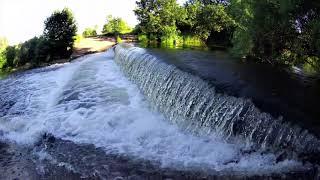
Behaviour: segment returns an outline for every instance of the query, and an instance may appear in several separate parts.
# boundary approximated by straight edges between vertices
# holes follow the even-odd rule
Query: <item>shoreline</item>
[[[26,64],[22,66],[10,69],[0,70],[0,80],[3,79],[12,74],[19,73],[29,70],[46,67],[56,64],[61,64],[74,61],[75,60],[79,58],[87,55],[96,53],[103,52],[114,46],[116,42],[114,38],[104,37],[93,37],[89,38],[85,38],[80,41],[75,43],[74,51],[70,58],[66,59],[60,59],[54,60],[50,62],[43,62],[36,66],[33,66],[29,63]]]

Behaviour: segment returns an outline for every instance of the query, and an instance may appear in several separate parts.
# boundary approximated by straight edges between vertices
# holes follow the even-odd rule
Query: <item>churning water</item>
[[[276,119],[265,113],[260,112],[249,100],[231,97],[218,93],[199,78],[179,70],[172,66],[158,61],[152,56],[147,54],[140,48],[117,46],[114,54],[112,50],[103,53],[87,56],[76,62],[53,66],[10,77],[0,81],[0,134],[2,140],[32,146],[41,138],[44,133],[49,133],[59,138],[72,141],[78,144],[92,144],[103,149],[106,154],[114,154],[121,155],[135,159],[141,159],[153,162],[163,168],[168,168],[184,170],[229,171],[251,174],[281,173],[306,168],[297,157],[303,151],[307,153],[319,152],[319,141],[307,132]],[[283,154],[284,147],[290,150],[285,156],[279,159],[279,153]]]

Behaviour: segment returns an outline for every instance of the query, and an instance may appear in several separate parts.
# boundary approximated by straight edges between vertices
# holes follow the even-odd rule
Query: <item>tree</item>
[[[54,59],[59,58],[69,58],[72,53],[73,48],[74,44],[74,38],[76,35],[77,27],[75,23],[74,17],[69,9],[66,8],[61,11],[57,11],[53,13],[50,17],[46,19],[45,24],[44,34],[43,36],[48,43],[50,50],[49,55],[50,53],[50,57]]]
[[[236,0],[231,0],[230,6],[228,6],[228,12],[232,17],[235,21],[235,26],[232,37],[232,47],[231,51],[234,56],[239,57],[245,57],[249,55],[253,55],[252,50],[254,46],[253,43],[252,28],[250,28],[252,25],[254,16],[253,13],[252,0],[244,0],[240,1]]]
[[[112,17],[110,14],[107,18],[107,23],[103,26],[103,30],[102,32],[106,34],[113,34],[117,36],[117,35],[127,33],[131,31],[131,28],[129,26],[122,18],[118,17]]]
[[[13,67],[14,65],[15,60],[17,56],[17,53],[18,51],[16,46],[7,46],[4,52],[5,57],[6,61],[4,66],[7,67]]]
[[[212,32],[221,32],[234,25],[234,22],[230,15],[226,12],[225,6],[221,4],[208,4],[210,5],[202,6],[201,8],[197,15],[197,23],[196,21],[195,26],[196,33],[198,33],[202,39],[206,40]]]
[[[35,66],[40,64],[40,62],[45,62],[49,61],[50,56],[49,53],[50,48],[49,46],[49,42],[42,36],[39,37],[35,37],[27,41],[20,45],[20,49],[18,54],[17,65],[19,66],[23,65],[27,63],[30,63]]]
[[[136,29],[140,33],[139,38],[144,41],[148,40],[162,42],[174,42],[183,35],[183,41],[195,40],[200,38],[202,42],[211,43],[215,45],[221,45],[225,47],[231,47],[232,54],[238,57],[252,57],[260,61],[293,65],[306,63],[320,70],[320,4],[318,1],[306,0],[237,0],[188,0],[183,7],[177,4],[176,0],[140,0],[136,2],[137,7],[134,11],[140,24]]]
[[[161,37],[169,37],[176,36],[179,32],[177,28],[177,21],[181,21],[181,19],[185,18],[185,12],[182,7],[177,4],[176,0],[141,0],[136,2],[137,7],[134,11],[139,21],[140,30],[141,30],[143,34],[147,34],[147,35],[150,40],[151,36],[155,36],[159,41]]]
[[[135,13],[139,21],[139,28],[143,34],[146,34],[151,41],[153,36],[158,40],[167,40],[174,41],[179,38],[180,34],[186,36],[190,35],[202,39],[202,41],[206,41],[210,35],[216,32],[220,33],[221,32],[226,31],[234,25],[234,21],[233,20],[226,10],[226,1],[212,1],[190,0],[182,7],[174,0],[141,0],[136,2],[137,6]],[[218,38],[222,35],[227,36],[227,33],[216,34]]]
[[[296,64],[300,62],[308,61],[308,59],[319,59],[318,49],[319,35],[320,4],[313,1],[291,0],[285,0],[281,1],[275,0],[260,0],[262,1],[244,0],[240,1],[236,0],[232,0],[229,9],[237,24],[233,37],[233,52],[242,56],[250,55],[262,60],[272,63],[277,63]]]
[[[86,28],[83,33],[82,35],[85,37],[87,37],[96,36],[97,34],[97,33],[96,29],[92,28]]]

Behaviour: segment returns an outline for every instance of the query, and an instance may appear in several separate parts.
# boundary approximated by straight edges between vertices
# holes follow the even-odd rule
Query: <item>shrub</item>
[[[105,34],[109,34],[109,33],[117,35],[122,34],[128,33],[132,31],[132,30],[126,22],[121,18],[117,17],[112,17],[110,14],[107,18],[107,22],[103,27],[103,31],[101,31]]]
[[[199,37],[195,36],[187,35],[188,36],[184,36],[183,39],[183,45],[188,47],[189,46],[205,46],[205,44]]]
[[[147,35],[143,34],[139,34],[138,37],[138,41],[142,43],[147,43],[148,42],[148,38]]]
[[[97,34],[96,30],[92,28],[86,28],[83,33],[83,35],[82,33],[83,37],[87,37],[96,36]]]
[[[22,44],[21,45],[19,53],[18,57],[19,56],[17,64],[18,65],[20,66],[26,64],[27,62],[31,62],[36,56],[36,50],[38,45],[38,41],[39,41],[37,37],[35,37],[27,41]]]
[[[18,50],[16,46],[10,46],[6,47],[6,48],[4,52],[5,62],[4,67],[12,67],[16,64],[14,64],[18,53]]]
[[[119,43],[123,42],[122,41],[122,40],[118,35],[116,38],[116,42]]]

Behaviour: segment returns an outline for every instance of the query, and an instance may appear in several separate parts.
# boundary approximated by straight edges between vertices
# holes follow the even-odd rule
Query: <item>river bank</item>
[[[7,76],[8,75],[14,73],[21,72],[32,69],[37,68],[49,66],[55,64],[60,64],[73,61],[74,60],[78,58],[86,55],[105,51],[111,47],[115,44],[116,44],[115,38],[109,37],[91,37],[89,38],[83,38],[79,40],[79,41],[75,43],[74,50],[70,58],[64,59],[60,59],[54,60],[50,62],[42,62],[38,65],[37,66],[33,66],[29,63],[25,64],[25,65],[0,71],[0,79]]]

